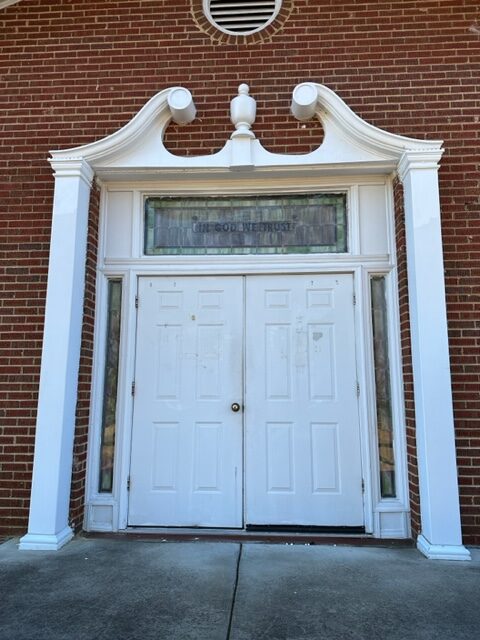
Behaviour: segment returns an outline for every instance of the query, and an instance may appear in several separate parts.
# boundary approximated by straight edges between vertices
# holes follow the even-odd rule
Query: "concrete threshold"
[[[224,542],[317,545],[340,545],[360,547],[404,548],[414,547],[413,539],[379,539],[367,534],[341,533],[325,533],[301,531],[271,531],[227,529],[142,527],[133,527],[116,533],[104,532],[81,532],[81,535],[87,538],[117,538],[149,541],[186,542]]]

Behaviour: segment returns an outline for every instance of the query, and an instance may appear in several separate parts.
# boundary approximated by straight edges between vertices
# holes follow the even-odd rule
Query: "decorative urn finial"
[[[237,130],[230,136],[233,138],[241,136],[243,137],[256,138],[252,130],[251,132],[251,126],[255,122],[256,112],[256,101],[249,94],[249,86],[243,82],[238,88],[238,96],[232,99],[230,106],[231,120]]]

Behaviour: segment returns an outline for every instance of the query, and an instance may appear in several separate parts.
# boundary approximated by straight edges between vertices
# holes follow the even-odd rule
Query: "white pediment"
[[[324,128],[324,140],[318,148],[307,154],[279,154],[268,152],[254,135],[255,101],[248,93],[248,85],[240,85],[238,96],[231,101],[232,121],[236,128],[221,150],[211,155],[188,157],[174,155],[164,146],[164,134],[171,120],[184,124],[190,122],[196,114],[193,100],[189,91],[178,86],[163,90],[150,99],[140,111],[123,127],[111,135],[90,144],[61,151],[53,151],[51,162],[56,171],[65,163],[80,160],[86,161],[98,176],[121,180],[129,176],[149,180],[160,172],[177,171],[187,172],[205,169],[216,169],[221,171],[246,170],[291,169],[295,167],[312,167],[332,173],[350,173],[354,170],[365,172],[389,173],[396,169],[406,152],[419,152],[425,154],[430,161],[441,158],[441,141],[425,141],[401,136],[384,131],[364,121],[349,108],[342,99],[326,86],[313,83],[303,83],[295,88],[293,93],[292,112],[301,120],[317,116]]]

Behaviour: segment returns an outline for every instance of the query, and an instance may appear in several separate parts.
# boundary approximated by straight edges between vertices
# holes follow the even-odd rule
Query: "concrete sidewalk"
[[[290,545],[218,543],[179,543],[117,539],[87,539],[78,537],[57,553],[17,551],[15,540],[0,545],[0,640],[228,640],[373,640],[475,640],[480,637],[480,550],[473,550],[471,563],[428,561],[413,549],[396,549]]]

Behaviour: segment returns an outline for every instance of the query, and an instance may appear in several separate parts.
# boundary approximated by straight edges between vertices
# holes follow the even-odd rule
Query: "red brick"
[[[334,2],[330,0],[297,0],[294,4],[285,2],[281,28],[268,30],[268,40],[225,38],[223,45],[211,38],[214,28],[199,29],[192,17],[190,0],[149,2],[29,0],[0,11],[0,32],[3,36],[0,69],[1,146],[0,150],[2,235],[0,253],[5,262],[0,268],[0,447],[10,447],[13,435],[32,457],[53,191],[53,181],[47,159],[49,149],[69,147],[99,139],[124,125],[159,89],[180,84],[193,90],[200,116],[190,127],[169,126],[165,140],[170,151],[180,154],[206,154],[220,149],[231,132],[227,106],[239,83],[246,80],[259,104],[255,133],[269,151],[305,153],[321,144],[323,132],[316,122],[302,127],[288,114],[291,90],[299,81],[312,80],[328,84],[361,116],[375,125],[403,135],[447,141],[440,172],[445,267],[456,429],[460,456],[477,475],[469,475],[460,467],[462,514],[466,542],[480,544],[480,519],[473,519],[465,501],[480,485],[480,411],[477,391],[480,379],[479,326],[480,299],[479,144],[478,114],[480,53],[476,3],[455,0]],[[83,341],[71,506],[72,523],[81,526],[93,336],[95,252],[98,216],[98,193],[92,195]],[[408,298],[401,186],[394,187],[408,460],[413,531],[419,531],[419,503],[408,316]],[[31,479],[25,463],[2,449],[11,488],[0,493],[1,531],[11,533],[25,529],[28,512],[28,493],[17,496],[15,487]],[[198,0],[194,0],[195,14],[202,21]]]

